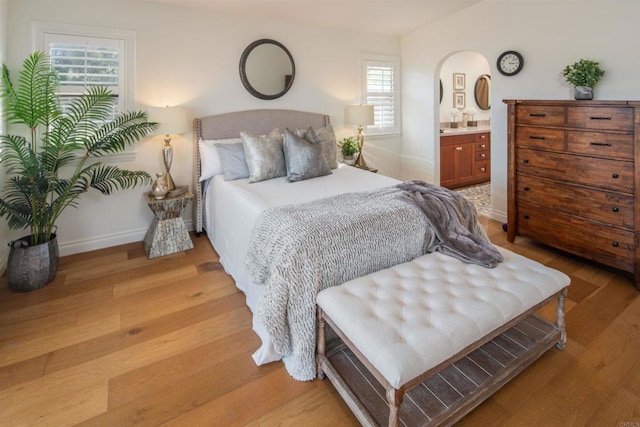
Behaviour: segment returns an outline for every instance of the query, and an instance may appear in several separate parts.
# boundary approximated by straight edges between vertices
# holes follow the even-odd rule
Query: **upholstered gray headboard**
[[[292,110],[272,109],[260,109],[227,113],[194,119],[194,187],[196,194],[196,202],[194,206],[195,232],[199,234],[203,229],[203,183],[199,182],[201,167],[199,140],[210,140],[238,138],[243,131],[259,135],[268,133],[276,127],[282,130],[286,128],[295,129],[301,128],[305,129],[309,127],[320,128],[330,124],[329,115]]]

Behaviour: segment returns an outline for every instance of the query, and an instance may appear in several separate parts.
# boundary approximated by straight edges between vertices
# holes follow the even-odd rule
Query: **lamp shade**
[[[361,105],[349,105],[345,107],[345,121],[347,125],[361,125],[365,126],[374,124],[374,106],[365,104],[364,105],[360,104]]]
[[[159,123],[160,127],[155,132],[156,135],[184,134],[187,130],[187,115],[185,107],[175,106],[171,107],[167,106],[168,107],[152,107],[148,109],[149,121]]]

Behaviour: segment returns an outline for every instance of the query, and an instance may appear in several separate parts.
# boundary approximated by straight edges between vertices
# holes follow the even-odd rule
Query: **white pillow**
[[[209,140],[204,140],[200,139],[199,144],[199,151],[201,164],[201,168],[199,182],[204,181],[216,175],[223,173],[223,170],[219,154],[215,144],[227,144],[242,143],[242,138],[229,138],[231,139]]]

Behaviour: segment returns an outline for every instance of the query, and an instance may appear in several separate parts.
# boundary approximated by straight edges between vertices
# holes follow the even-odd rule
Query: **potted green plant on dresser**
[[[6,218],[11,229],[30,229],[30,234],[10,243],[10,251],[6,274],[8,284],[12,291],[23,292],[40,288],[53,280],[57,272],[58,256],[56,221],[67,207],[76,207],[80,197],[91,188],[107,195],[118,189],[125,189],[152,182],[149,174],[143,171],[131,171],[96,161],[99,157],[119,152],[157,128],[159,124],[148,122],[145,112],[126,112],[113,117],[114,96],[107,88],[99,86],[90,87],[85,94],[77,97],[66,108],[62,108],[58,94],[58,78],[50,63],[48,56],[41,52],[35,52],[24,60],[16,84],[12,81],[8,68],[3,64],[0,90],[6,122],[15,133],[0,135],[1,160],[7,176],[0,194],[0,218]]]
[[[568,83],[574,86],[574,98],[577,100],[591,100],[594,96],[593,92],[594,88],[603,77],[605,73],[605,71],[601,69],[598,62],[590,60],[580,59],[579,61],[571,65],[566,66],[562,73]]]

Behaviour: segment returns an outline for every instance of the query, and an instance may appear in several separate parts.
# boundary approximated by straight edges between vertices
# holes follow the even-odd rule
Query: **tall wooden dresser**
[[[517,235],[527,236],[554,247],[634,274],[636,287],[640,287],[640,101],[570,101],[548,100],[504,100],[508,108],[508,240],[512,243]]]

